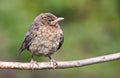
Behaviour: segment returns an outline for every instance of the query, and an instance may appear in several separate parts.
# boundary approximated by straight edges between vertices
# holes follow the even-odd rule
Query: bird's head
[[[59,23],[59,21],[60,21],[64,19],[65,18],[60,17],[56,17],[56,16],[50,13],[42,13],[34,19],[36,20],[34,21],[38,21],[36,22],[41,23],[46,26],[57,26],[55,25]]]

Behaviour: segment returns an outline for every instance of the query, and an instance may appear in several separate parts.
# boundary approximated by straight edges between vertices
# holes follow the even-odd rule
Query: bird
[[[65,19],[62,17],[58,17],[51,13],[42,13],[40,14],[35,18],[33,22],[29,28],[28,32],[26,34],[23,42],[22,43],[20,48],[19,49],[18,53],[20,54],[26,49],[31,53],[32,59],[31,59],[33,62],[33,56],[43,57],[41,56],[48,57],[50,60],[50,65],[52,62],[54,66],[54,64],[57,65],[56,61],[55,60],[51,58],[51,55],[58,51],[61,47],[64,41],[64,36],[63,31],[59,23],[61,21]]]

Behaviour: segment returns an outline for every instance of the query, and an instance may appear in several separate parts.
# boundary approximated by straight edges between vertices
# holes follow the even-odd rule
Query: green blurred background
[[[65,39],[64,43],[62,47],[57,53],[52,56],[54,59],[62,61],[73,60],[83,59],[108,54],[115,53],[120,51],[120,0],[0,0],[0,60],[3,61],[12,61],[25,62],[29,62],[31,58],[31,54],[29,52],[25,51],[23,52],[21,56],[17,56],[17,53],[20,46],[23,40],[24,36],[35,17],[41,13],[47,12],[51,12],[57,16],[63,17],[66,19],[61,23],[64,33]],[[0,77],[3,78],[35,78],[88,78],[120,78],[120,62],[118,59],[117,61],[113,61],[100,64],[86,66],[84,67],[67,69],[45,70],[36,70],[33,72],[30,70],[0,70]],[[48,58],[42,57],[35,57],[35,60],[40,61],[49,61]]]

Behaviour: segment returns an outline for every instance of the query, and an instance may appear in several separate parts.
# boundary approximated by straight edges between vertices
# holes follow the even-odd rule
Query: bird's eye
[[[48,20],[48,22],[52,22],[52,20]]]

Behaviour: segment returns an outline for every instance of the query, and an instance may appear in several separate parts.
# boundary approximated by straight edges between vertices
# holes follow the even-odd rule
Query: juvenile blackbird
[[[29,30],[26,34],[25,38],[19,50],[19,54],[23,52],[23,50],[27,49],[32,55],[32,59],[34,55],[35,56],[42,56],[49,57],[50,61],[50,62],[54,62],[55,61],[51,58],[51,54],[55,53],[58,49],[60,49],[61,46],[64,40],[63,32],[59,24],[59,21],[63,20],[65,18],[59,17],[59,18],[54,15],[50,13],[42,13],[36,17],[33,22],[29,29]]]

